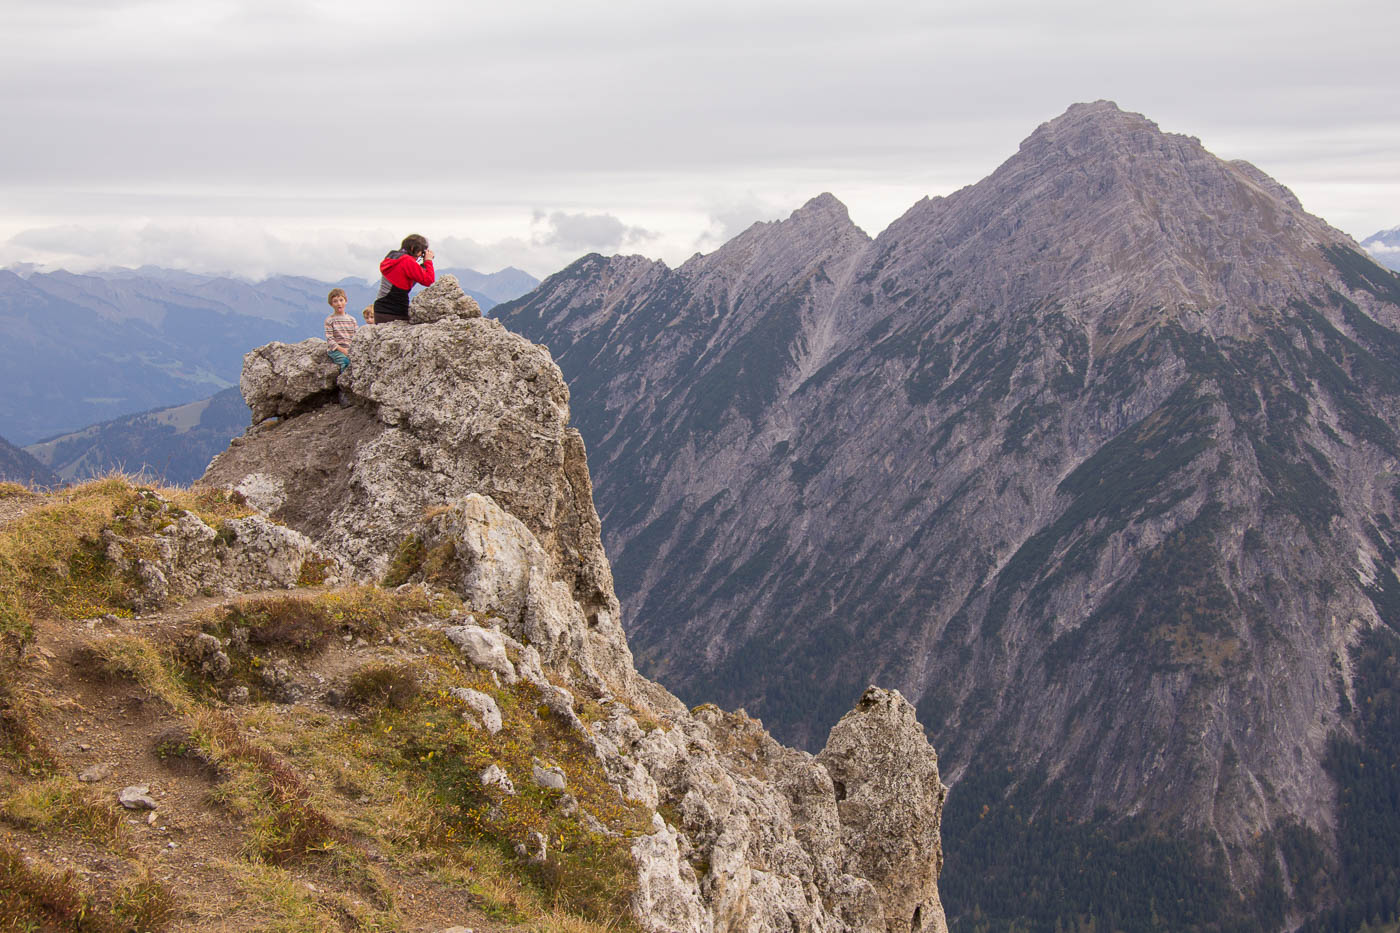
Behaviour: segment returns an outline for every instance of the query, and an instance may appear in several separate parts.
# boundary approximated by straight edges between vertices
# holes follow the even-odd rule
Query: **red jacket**
[[[396,287],[408,290],[416,283],[426,286],[433,284],[436,279],[432,260],[425,260],[421,265],[408,253],[396,250],[386,256],[381,262],[379,267],[383,277]]]

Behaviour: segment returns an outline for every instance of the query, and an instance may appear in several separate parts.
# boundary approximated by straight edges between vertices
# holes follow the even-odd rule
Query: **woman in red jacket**
[[[381,278],[379,293],[374,303],[374,323],[379,324],[395,321],[408,322],[409,306],[409,292],[415,283],[427,286],[435,281],[433,262],[434,254],[428,247],[428,239],[414,233],[403,240],[400,249],[389,252],[380,264]]]

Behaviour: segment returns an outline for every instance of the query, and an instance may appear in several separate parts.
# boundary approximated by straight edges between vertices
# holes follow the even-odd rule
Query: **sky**
[[[1108,99],[1200,141],[1221,158],[1246,158],[1292,189],[1308,209],[1358,239],[1400,224],[1400,86],[1393,57],[1400,7],[1394,0],[1220,0],[1146,4],[1084,0],[949,0],[826,2],[652,0],[372,3],[349,0],[253,2],[139,0],[0,0],[6,47],[0,71],[0,268],[23,262],[75,270],[147,264],[256,278],[279,273],[372,278],[379,258],[411,231],[428,236],[442,265],[490,271],[510,265],[543,277],[588,252],[644,254],[675,265],[696,252],[708,252],[755,221],[778,219],[825,190],[844,201],[856,223],[873,236],[922,197],[949,193],[989,175],[1040,124],[1080,101]]]

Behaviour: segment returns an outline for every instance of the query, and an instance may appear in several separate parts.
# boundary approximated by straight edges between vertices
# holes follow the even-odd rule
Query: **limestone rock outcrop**
[[[540,710],[583,738],[617,793],[652,810],[652,829],[631,842],[638,877],[633,909],[642,928],[657,933],[814,930],[889,933],[942,929],[936,883],[941,860],[938,824],[943,791],[934,757],[902,696],[880,692],[834,734],[829,758],[864,809],[843,806],[828,766],[811,754],[779,745],[754,718],[705,706],[691,712],[663,687],[636,674],[601,537],[582,439],[569,425],[568,390],[548,353],[489,319],[427,311],[435,323],[362,327],[351,344],[352,367],[338,378],[339,400],[316,380],[285,377],[306,368],[302,347],[268,347],[248,355],[244,394],[272,414],[212,462],[203,482],[232,490],[344,562],[358,577],[455,591],[471,612],[441,625],[455,658],[505,683],[527,682],[539,690]],[[500,727],[500,712],[469,691],[461,692],[462,713],[488,730]],[[542,760],[535,769],[535,782],[565,792],[570,780],[561,768]],[[462,308],[446,278],[413,304]],[[865,773],[849,754],[865,755],[890,774]],[[884,805],[898,813],[898,827],[870,811]],[[510,777],[487,768],[481,781],[501,786]],[[548,858],[543,838],[527,857]],[[895,832],[886,844],[873,839],[882,828]],[[585,700],[596,714],[578,715]]]
[[[816,759],[830,775],[835,788],[843,844],[851,859],[849,870],[874,882],[880,892],[888,927],[892,931],[946,933],[947,928],[936,886],[942,867],[940,824],[946,790],[939,780],[937,758],[917,720],[913,707],[897,692],[871,687],[831,731],[826,746]]]
[[[217,531],[196,515],[178,507],[154,491],[146,490],[124,525],[125,534],[105,530],[100,539],[107,559],[140,582],[135,601],[138,609],[154,609],[198,595],[225,594],[294,587],[310,573],[321,579],[350,572],[337,557],[312,542],[307,536],[257,514],[225,521]]]
[[[412,324],[432,323],[451,318],[471,319],[483,316],[476,300],[462,290],[455,275],[447,274],[438,277],[434,284],[420,291],[410,303],[409,320]]]
[[[284,418],[315,407],[328,399],[335,392],[338,367],[327,355],[325,340],[311,338],[295,344],[274,342],[254,350],[246,356],[240,380],[240,389],[251,410],[253,422],[258,423],[271,418]]]

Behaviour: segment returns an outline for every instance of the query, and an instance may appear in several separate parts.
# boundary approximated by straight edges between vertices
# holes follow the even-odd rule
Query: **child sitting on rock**
[[[351,340],[356,332],[357,322],[344,311],[349,300],[344,290],[336,287],[329,292],[327,300],[334,312],[324,321],[325,338],[330,345],[327,352],[329,356],[338,366],[342,373],[350,366],[349,352]]]

